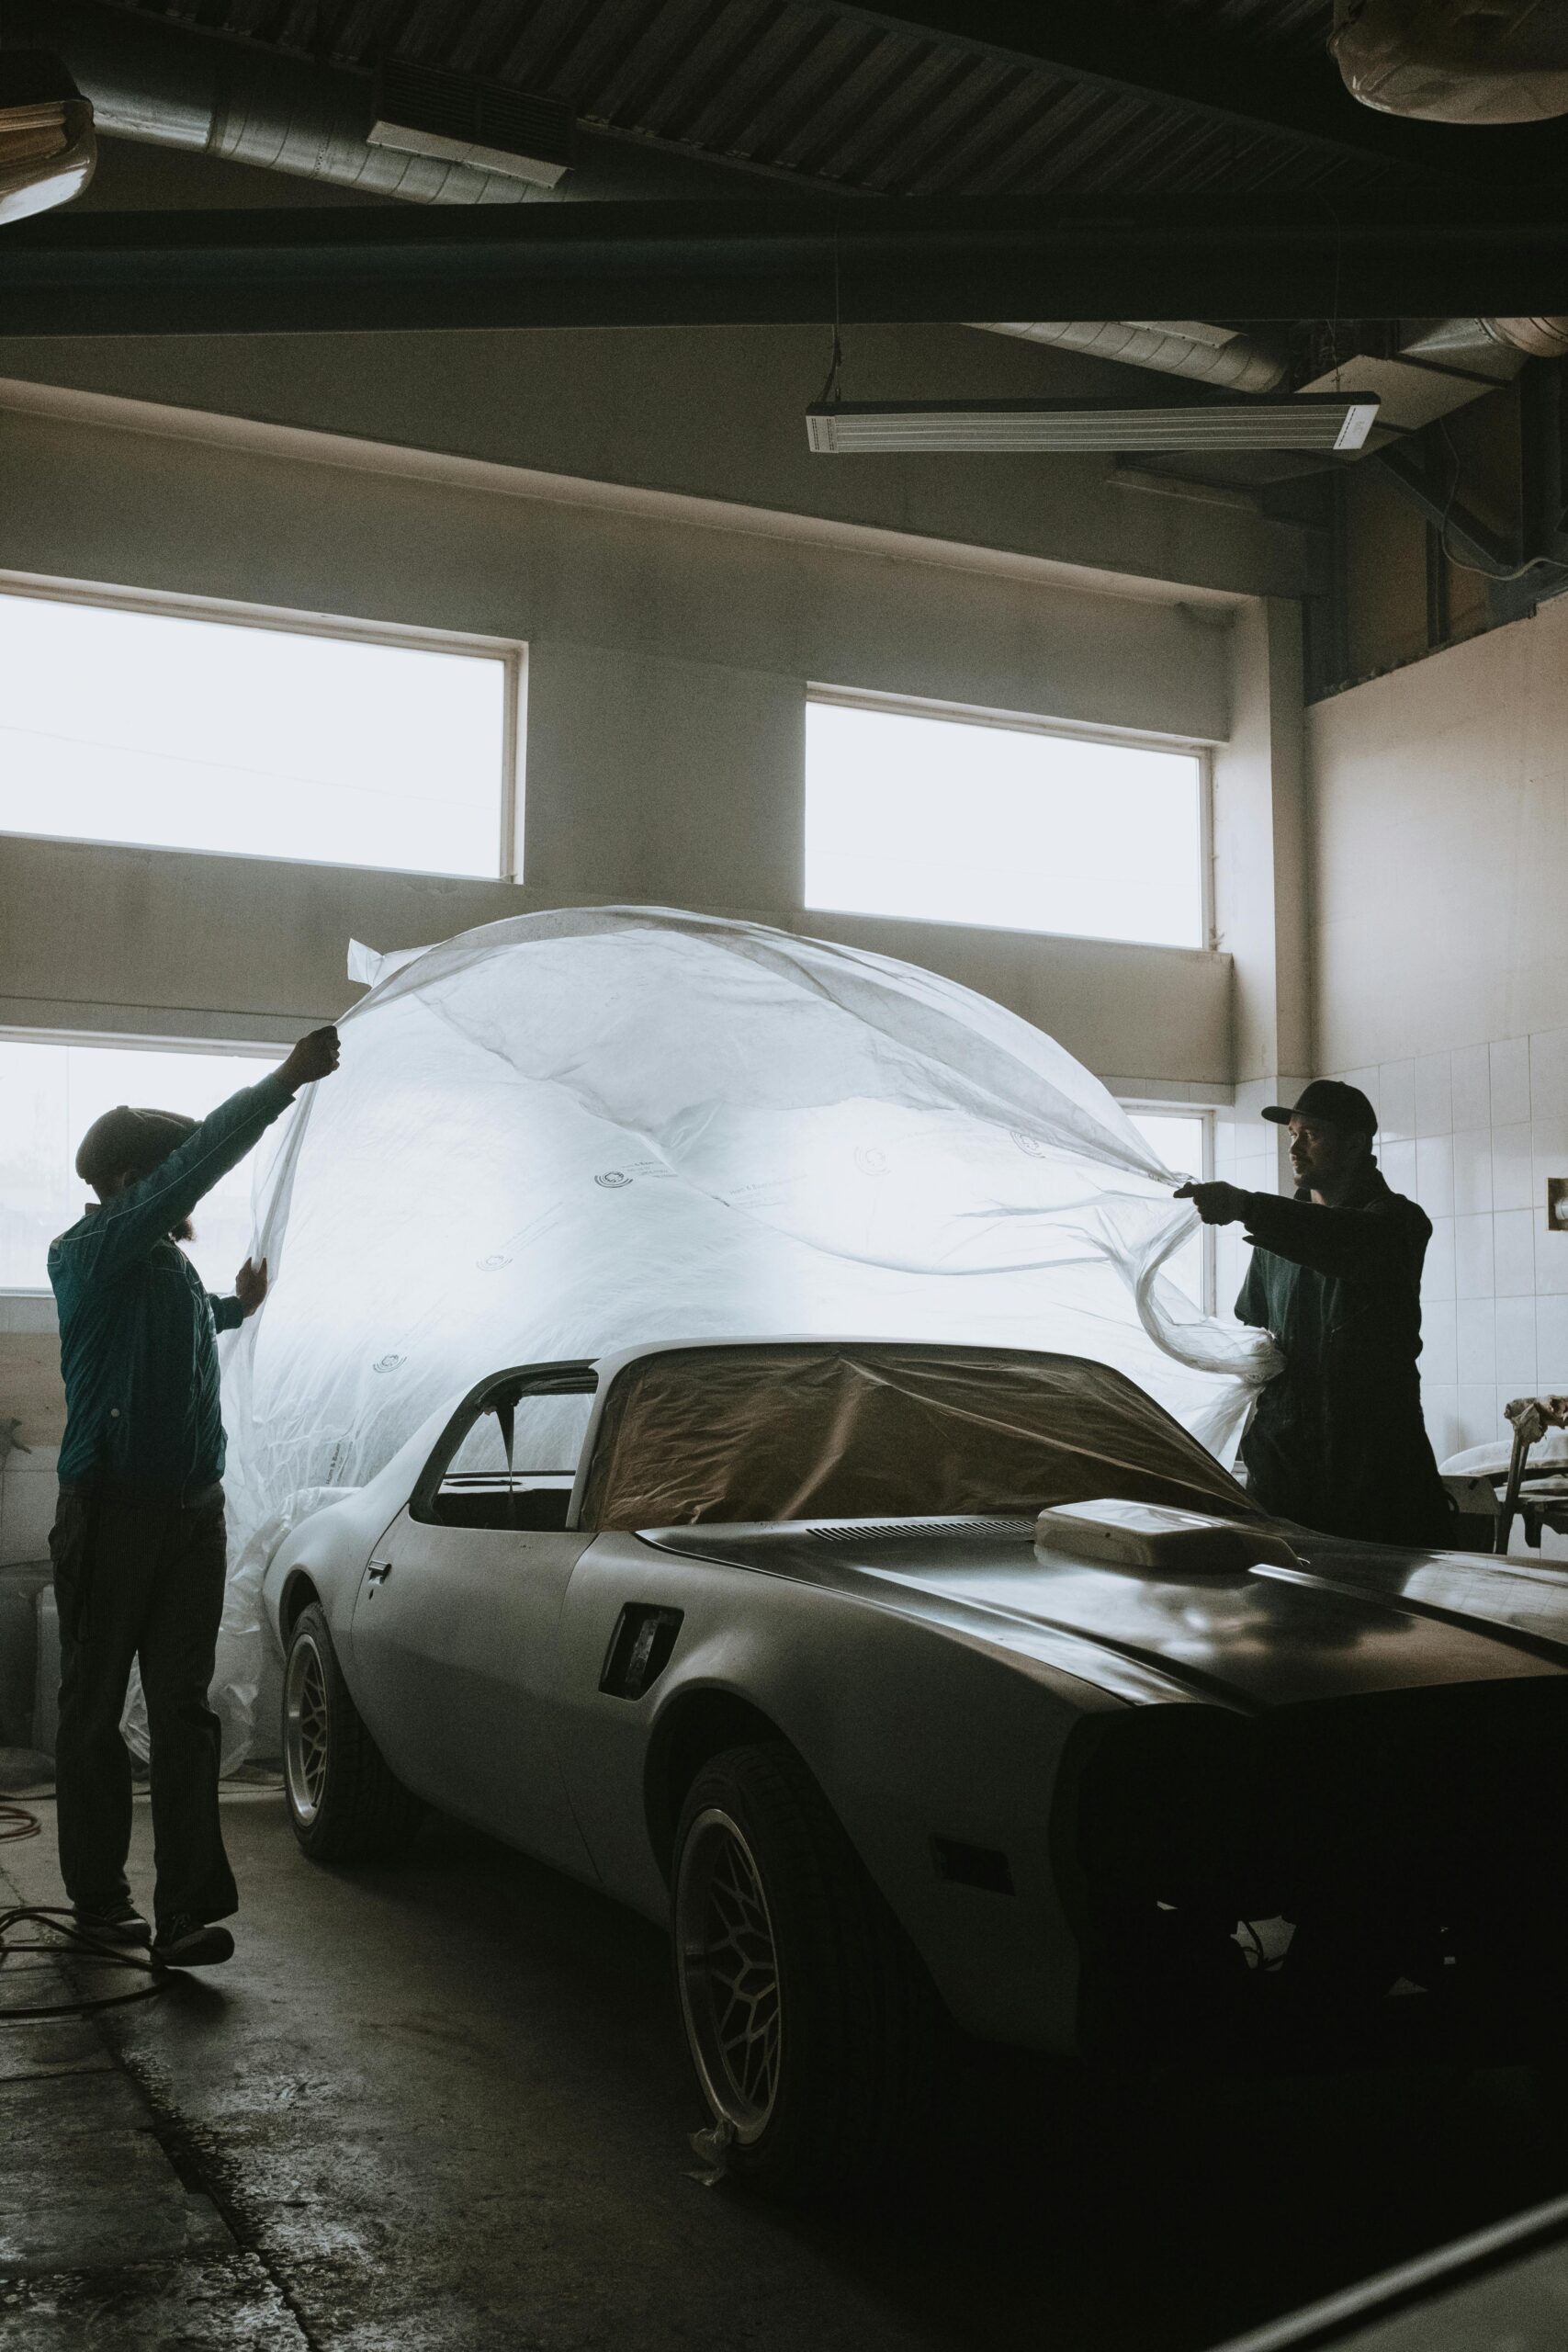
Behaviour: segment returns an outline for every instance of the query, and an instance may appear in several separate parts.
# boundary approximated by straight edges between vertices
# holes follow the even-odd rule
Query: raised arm
[[[199,1200],[248,1153],[270,1124],[290,1104],[299,1086],[331,1073],[337,1062],[336,1032],[329,1027],[303,1038],[276,1072],[226,1100],[145,1177],[107,1199],[82,1229],[58,1245],[71,1253],[79,1279],[113,1281],[186,1217]]]
[[[1373,1281],[1405,1272],[1414,1275],[1411,1227],[1404,1213],[1375,1204],[1359,1208],[1330,1207],[1260,1193],[1245,1193],[1244,1219],[1249,1238],[1270,1252],[1330,1277],[1351,1281]]]
[[[1249,1239],[1268,1251],[1336,1279],[1373,1281],[1416,1272],[1419,1252],[1412,1247],[1417,1234],[1423,1246],[1431,1230],[1424,1216],[1388,1198],[1357,1208],[1333,1207],[1242,1189],[1222,1181],[1185,1184],[1175,1197],[1193,1200],[1202,1222],[1212,1226],[1243,1222]],[[1262,1305],[1249,1277],[1236,1306],[1240,1319],[1260,1319],[1250,1310]]]

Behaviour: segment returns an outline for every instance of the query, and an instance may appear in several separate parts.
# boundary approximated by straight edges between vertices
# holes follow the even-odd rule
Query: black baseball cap
[[[130,1167],[148,1174],[196,1128],[197,1122],[183,1114],[159,1110],[121,1105],[102,1114],[85,1132],[75,1160],[76,1175],[96,1187],[100,1181]]]
[[[1288,1125],[1294,1116],[1321,1120],[1371,1137],[1378,1134],[1378,1117],[1368,1097],[1359,1089],[1339,1080],[1321,1080],[1309,1082],[1292,1107],[1276,1105],[1264,1108],[1261,1116],[1276,1124]]]

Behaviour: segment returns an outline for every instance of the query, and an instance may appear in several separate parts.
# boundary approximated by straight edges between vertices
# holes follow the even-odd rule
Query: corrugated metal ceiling
[[[820,186],[892,194],[1044,193],[1084,195],[1373,189],[1392,177],[1388,164],[1325,150],[1285,131],[1214,122],[1175,102],[1121,94],[1041,66],[1002,61],[939,36],[881,27],[819,0],[118,0],[132,12],[363,66],[383,54],[495,79],[569,104],[585,126]],[[1330,10],[1324,0],[1153,0],[1157,14],[1202,26],[1205,37],[1281,56],[1321,49]]]

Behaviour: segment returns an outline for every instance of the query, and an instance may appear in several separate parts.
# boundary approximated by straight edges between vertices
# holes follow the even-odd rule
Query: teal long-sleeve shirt
[[[220,1415],[216,1335],[243,1319],[237,1297],[214,1298],[171,1235],[217,1182],[242,1159],[293,1098],[290,1091],[273,1074],[220,1104],[148,1176],[87,1214],[51,1245],[47,1269],[58,1306],[67,1419],[59,1464],[61,1484],[75,1487],[96,1476],[176,1502],[213,1486],[222,1476],[226,1447]]]

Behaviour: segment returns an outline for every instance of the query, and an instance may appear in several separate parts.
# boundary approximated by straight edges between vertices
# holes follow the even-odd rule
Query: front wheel
[[[394,1778],[367,1729],[344,1681],[322,1608],[313,1601],[301,1611],[290,1633],[285,1663],[282,1751],[286,1801],[297,1840],[309,1858],[323,1862],[377,1859],[408,1841],[417,1829],[423,1807]]]
[[[726,2140],[728,2170],[778,2196],[797,2199],[892,2170],[913,2146],[926,2110],[939,2021],[938,2005],[915,1955],[799,1758],[781,1742],[727,1750],[700,1770],[683,1804],[675,1843],[673,1922],[677,1986],[689,2053],[705,2098]]]

